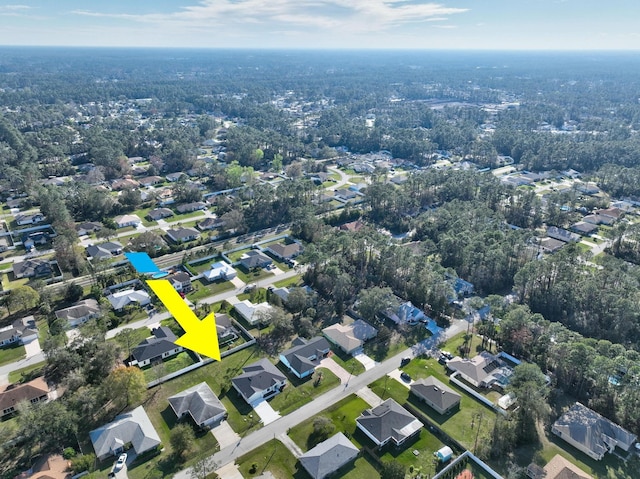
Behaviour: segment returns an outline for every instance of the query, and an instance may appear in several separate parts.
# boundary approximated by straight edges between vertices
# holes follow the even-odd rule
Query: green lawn
[[[226,291],[236,288],[232,282],[221,280],[210,283],[201,278],[191,283],[194,289],[191,293],[187,294],[187,298],[192,302]]]
[[[130,354],[130,351],[134,348],[141,342],[152,335],[151,331],[148,327],[144,326],[136,329],[127,328],[113,338],[108,340],[119,344],[125,354]]]
[[[22,345],[16,343],[12,345],[0,348],[0,365],[9,364],[24,358],[26,355],[25,347]]]
[[[147,216],[150,211],[156,208],[155,206],[153,207],[136,210],[133,214],[137,215],[142,221],[144,226],[153,226],[157,225],[157,221],[151,221],[147,219]]]
[[[261,474],[266,471],[270,471],[276,479],[289,479],[293,478],[302,479],[307,479],[308,477],[302,468],[299,466],[295,457],[280,441],[273,439],[236,460],[239,465],[239,470],[244,478],[250,478]]]
[[[160,365],[147,367],[143,370],[146,382],[149,382],[158,378],[177,371],[193,364],[194,364],[194,360],[188,352],[184,351],[177,355],[166,359]]]
[[[324,416],[331,420],[335,428],[333,433],[342,432],[346,435],[352,435],[356,429],[356,418],[369,406],[364,400],[353,394],[346,398],[322,411],[318,416]],[[313,422],[314,418],[309,418],[292,428],[288,433],[291,438],[303,451],[307,451],[312,448],[315,444],[310,438],[313,431]]]
[[[13,263],[1,263],[0,266],[0,270],[11,269],[12,269],[13,265]]]
[[[243,282],[247,283],[254,282],[258,280],[273,276],[273,273],[264,269],[259,269],[248,272],[245,272],[244,268],[241,267],[236,269],[237,275]]]
[[[324,368],[317,368],[311,378],[303,381],[298,380],[293,383],[286,386],[283,392],[275,396],[270,402],[271,406],[282,415],[288,414],[298,409],[323,393],[339,385],[340,381],[332,372]],[[319,374],[323,374],[320,382],[316,383]]]
[[[290,278],[274,282],[273,286],[278,288],[283,287],[289,287],[302,286],[303,282],[301,278],[302,277],[296,276]]]
[[[10,372],[8,376],[9,383],[15,383],[20,381],[24,378],[33,378],[42,375],[43,371],[42,370],[46,363],[45,361],[39,363],[19,369]]]
[[[242,256],[243,255],[248,252],[252,250],[251,248],[244,248],[244,249],[227,254],[227,256],[232,263],[234,263],[237,261],[239,261]]]
[[[191,219],[200,217],[205,216],[204,212],[200,210],[195,211],[182,214],[177,214],[172,217],[164,219],[169,224],[173,226],[180,222]]]
[[[382,397],[392,397],[401,404],[407,401],[422,412],[432,420],[448,434],[468,448],[472,449],[477,436],[481,438],[489,438],[493,429],[496,413],[491,409],[483,405],[450,382],[442,366],[434,359],[428,359],[416,358],[403,368],[414,380],[431,376],[435,377],[461,395],[460,409],[448,415],[441,415],[409,394],[409,389],[392,378],[387,379],[382,378],[373,383],[372,389]],[[477,426],[481,422],[481,430],[478,435]]]
[[[365,370],[364,366],[357,360],[353,356],[347,355],[341,351],[335,348],[331,357],[334,361],[347,371],[356,376],[364,372]]]

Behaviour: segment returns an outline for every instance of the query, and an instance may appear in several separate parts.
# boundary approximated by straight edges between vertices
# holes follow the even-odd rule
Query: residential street
[[[425,351],[437,346],[438,342],[466,330],[468,322],[462,320],[457,320],[439,337],[433,336],[419,343],[419,348],[411,348],[401,352],[371,369],[357,376],[353,376],[345,386],[340,385],[297,410],[295,414],[290,414],[281,418],[246,436],[232,446],[228,446],[213,455],[213,460],[219,468],[233,462],[237,458],[249,452],[257,447],[278,436],[285,433],[291,428],[307,419],[316,415],[326,408],[365,387],[370,383],[398,368],[402,358],[413,354],[416,350]],[[177,479],[191,479],[191,469],[186,469],[177,473],[173,478]]]

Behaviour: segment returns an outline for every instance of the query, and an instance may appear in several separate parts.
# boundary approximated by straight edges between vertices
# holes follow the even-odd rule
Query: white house
[[[114,218],[114,221],[118,229],[119,228],[123,228],[128,226],[132,226],[136,227],[142,223],[142,220],[138,216],[134,215],[121,215]]]
[[[237,273],[233,267],[227,263],[223,262],[218,262],[211,264],[211,269],[203,273],[203,277],[210,282],[222,279],[223,280],[230,280],[236,277]]]
[[[137,303],[141,306],[144,306],[150,303],[150,295],[145,291],[141,290],[127,289],[107,296],[107,298],[115,310],[118,311],[133,303]]]

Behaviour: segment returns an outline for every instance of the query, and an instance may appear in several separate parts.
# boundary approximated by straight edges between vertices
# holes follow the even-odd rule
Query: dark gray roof
[[[142,406],[140,406],[135,409],[127,413],[117,416],[114,421],[90,432],[90,436],[96,455],[100,458],[112,454],[116,450],[122,447],[127,443],[131,443],[136,453],[140,454],[160,444],[160,439],[149,418]]]
[[[234,386],[241,392],[244,397],[249,398],[256,392],[263,391],[267,389],[275,384],[286,380],[286,378],[268,359],[264,358],[242,368],[244,373],[232,379]]]
[[[248,269],[259,267],[263,267],[272,263],[271,258],[256,250],[252,250],[245,253],[245,257],[240,259],[241,264]]]
[[[388,399],[376,407],[364,411],[356,420],[359,425],[366,430],[381,443],[391,438],[398,444],[422,427],[422,423],[394,400]]]
[[[174,216],[174,212],[171,210],[167,208],[157,208],[155,209],[150,211],[147,215],[150,219],[155,220],[161,219],[169,217]]]
[[[320,443],[298,458],[300,462],[307,472],[311,475],[313,479],[323,479],[357,457],[359,453],[359,449],[341,432]]]
[[[288,258],[300,253],[303,250],[300,244],[296,243],[286,244],[278,243],[270,246],[269,245],[269,249],[275,254],[283,258]]]
[[[196,230],[192,228],[177,228],[175,229],[171,229],[167,230],[167,234],[171,237],[171,239],[177,242],[180,242],[193,237],[197,238],[200,233]]]
[[[83,318],[100,312],[100,308],[97,300],[90,298],[88,299],[82,300],[67,308],[55,311],[56,318],[71,320]]]
[[[53,270],[49,261],[47,260],[34,258],[36,259],[28,259],[22,262],[13,263],[13,272],[16,277],[30,277],[47,276],[53,273]]]
[[[609,450],[609,446],[612,442],[622,446],[626,451],[636,439],[636,435],[631,433],[620,426],[580,403],[577,402],[554,423],[552,430],[557,431],[562,433],[562,437],[570,437],[597,455],[602,455]]]
[[[457,393],[434,377],[431,376],[427,378],[420,379],[411,384],[411,392],[427,400],[442,410],[446,410],[460,402],[461,395]]]
[[[188,413],[193,419],[196,424],[200,425],[226,411],[226,409],[214,393],[205,381],[168,398],[169,403],[179,419],[183,414]]]
[[[154,337],[151,337],[144,340],[132,351],[132,356],[139,362],[152,359],[162,355],[164,353],[173,350],[177,347],[174,343],[177,338],[173,332],[167,327],[162,326],[152,330]]]
[[[280,355],[285,357],[292,368],[301,374],[314,369],[316,364],[308,358],[321,356],[325,352],[329,350],[330,346],[327,340],[323,337],[318,336],[309,340],[302,338],[298,338],[293,342],[294,346]]]

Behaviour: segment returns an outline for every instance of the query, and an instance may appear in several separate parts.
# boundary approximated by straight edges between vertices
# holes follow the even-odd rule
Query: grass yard
[[[146,381],[149,382],[194,364],[194,360],[188,352],[184,351],[174,356],[166,359],[158,365],[146,367],[143,371]]]
[[[12,269],[13,265],[13,263],[1,263],[0,266],[0,270]]]
[[[248,300],[255,304],[261,303],[267,301],[267,290],[264,288],[258,288],[251,291],[252,292],[238,294],[237,297],[240,301]]]
[[[273,283],[273,286],[278,288],[283,287],[299,287],[303,285],[303,283],[302,278],[298,276],[293,276],[295,277],[288,278],[283,280],[277,281]]]
[[[24,378],[28,378],[30,379],[42,375],[44,366],[45,366],[46,362],[44,361],[36,364],[12,371],[8,375],[8,379],[11,384],[19,382]]]
[[[248,283],[257,281],[268,277],[273,276],[273,273],[262,268],[248,272],[245,271],[244,268],[241,267],[236,269],[237,273],[237,277],[241,279],[243,282]]]
[[[211,264],[217,261],[211,257],[210,259],[200,262],[188,265],[191,270],[197,273],[202,273],[211,269]]]
[[[333,405],[323,411],[317,416],[323,416],[331,420],[335,428],[333,433],[342,432],[348,436],[353,435],[356,429],[356,418],[369,406],[365,401],[354,394]],[[295,443],[305,452],[312,448],[315,444],[311,437],[313,430],[313,422],[314,418],[309,418],[291,429],[288,434]],[[360,444],[355,445],[360,446]]]
[[[335,348],[331,357],[332,359],[344,369],[349,372],[353,375],[356,376],[364,372],[365,370],[364,366],[357,360],[353,356],[347,355],[341,351]]]
[[[246,253],[247,253],[252,250],[250,247],[249,248],[245,248],[241,250],[230,253],[227,254],[228,259],[233,263],[240,260],[241,257]]]
[[[309,477],[303,469],[297,470],[299,466],[295,457],[280,441],[273,439],[236,460],[239,465],[239,470],[244,478],[249,478],[260,475],[266,471],[270,471],[276,479],[306,479]]]
[[[128,327],[113,338],[108,340],[115,342],[120,345],[125,354],[129,354],[129,351],[133,350],[140,342],[152,335],[151,331],[148,327],[144,326],[143,327],[134,329]]]
[[[194,289],[191,293],[187,294],[187,298],[192,302],[226,291],[236,288],[232,282],[221,280],[210,283],[201,278],[191,283]]]
[[[150,211],[156,208],[154,207],[149,207],[151,208],[147,208],[136,210],[133,214],[137,215],[142,221],[143,225],[146,226],[153,226],[157,225],[157,221],[152,221],[148,220],[147,216]]]
[[[0,365],[4,365],[12,363],[19,360],[23,359],[26,355],[25,347],[22,345],[16,343],[10,346],[0,348]]]
[[[292,268],[283,261],[268,253],[265,253],[268,257],[272,259],[274,264],[281,270],[287,272],[285,271],[289,271]]]
[[[286,415],[298,409],[323,393],[340,385],[340,380],[332,372],[324,368],[317,368],[312,377],[302,382],[297,381],[294,383],[287,385],[283,391],[270,400],[271,407],[282,415]],[[316,380],[321,372],[322,378],[320,382],[316,386]]]
[[[205,216],[204,212],[200,210],[195,211],[182,214],[177,214],[172,217],[164,219],[166,222],[172,226],[176,225],[181,222],[188,220]]]

